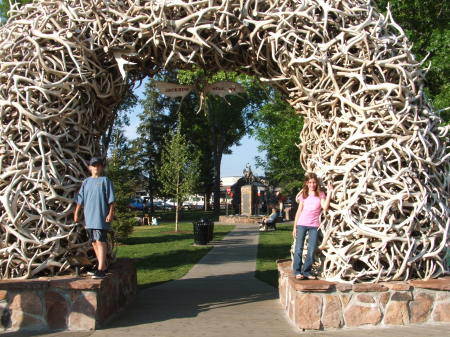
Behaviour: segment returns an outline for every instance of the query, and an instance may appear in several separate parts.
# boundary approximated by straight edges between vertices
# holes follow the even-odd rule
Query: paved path
[[[169,337],[206,336],[210,337],[227,336],[261,336],[261,331],[266,336],[296,336],[295,330],[286,319],[277,298],[276,289],[254,278],[258,237],[255,225],[238,226],[221,241],[181,279],[141,291],[134,307],[112,325],[112,328],[95,332],[94,337],[111,336],[112,331],[122,336],[148,336]]]
[[[141,291],[138,295],[137,301],[106,329],[90,332],[64,332],[40,335],[50,337],[123,337],[146,336],[171,337],[237,337],[241,336],[250,337],[254,336],[263,337],[304,337],[308,336],[321,337],[358,337],[368,333],[367,329],[343,330],[324,332],[301,332],[290,324],[285,315],[278,300],[277,290],[254,278],[258,233],[255,225],[238,225],[223,241],[215,243],[215,247],[182,279],[170,282]],[[370,328],[371,337],[395,336],[400,337],[437,337],[448,336],[449,325],[429,325],[386,329],[380,328]],[[24,336],[17,333],[7,333],[1,336]]]

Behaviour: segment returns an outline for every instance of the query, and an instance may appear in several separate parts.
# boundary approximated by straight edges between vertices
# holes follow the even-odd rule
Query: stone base
[[[428,323],[450,323],[450,277],[446,277],[429,281],[415,280],[404,282],[392,282],[348,284],[329,282],[321,280],[296,280],[292,273],[291,260],[281,260],[277,262],[279,273],[279,292],[280,300],[290,319],[301,330],[326,330],[367,326],[389,326]]]
[[[137,292],[137,285],[136,270],[132,261],[128,259],[120,259],[110,267],[110,272],[105,279],[95,280],[88,277],[65,276],[23,280],[0,280],[0,329],[11,331],[22,330],[93,330],[102,326],[133,300]]]
[[[256,224],[261,221],[262,221],[263,216],[252,216],[234,215],[231,215],[227,216],[221,216],[219,217],[219,221],[220,223],[231,224],[245,224],[252,223]]]

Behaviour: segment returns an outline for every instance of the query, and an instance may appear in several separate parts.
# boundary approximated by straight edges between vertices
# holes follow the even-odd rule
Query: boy
[[[106,273],[107,237],[107,233],[110,228],[110,224],[113,218],[115,197],[112,182],[106,177],[102,176],[104,167],[102,158],[94,157],[89,161],[89,169],[92,176],[84,180],[76,199],[76,206],[74,214],[74,221],[78,223],[81,206],[84,208],[84,216],[86,229],[93,246],[98,263],[98,270],[94,273],[93,278],[104,278]]]

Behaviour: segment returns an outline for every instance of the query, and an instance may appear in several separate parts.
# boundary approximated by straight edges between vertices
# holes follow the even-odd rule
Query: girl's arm
[[[303,199],[300,199],[299,204],[295,217],[293,229],[293,233],[292,234],[294,239],[296,238],[297,222],[300,215],[302,211],[304,206]]]
[[[333,187],[331,183],[332,182],[328,182],[327,189],[327,195],[325,199],[321,199],[321,206],[324,211],[327,211],[329,207],[331,198],[332,190],[333,192]]]

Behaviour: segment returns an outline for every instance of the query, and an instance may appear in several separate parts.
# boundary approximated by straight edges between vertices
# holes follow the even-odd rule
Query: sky
[[[228,155],[223,155],[221,167],[221,177],[230,176],[242,176],[243,171],[247,163],[251,165],[252,170],[255,175],[263,175],[264,173],[262,169],[256,167],[255,160],[255,156],[264,156],[258,149],[259,142],[254,138],[246,136],[240,142],[241,146],[232,146],[232,154]],[[136,131],[139,121],[137,115],[142,111],[142,107],[139,103],[132,111],[129,116],[130,120],[130,125],[125,128],[125,136],[130,139],[134,139],[136,136]],[[135,93],[141,100],[143,97],[143,91],[145,87],[145,80],[139,87],[135,89]]]

